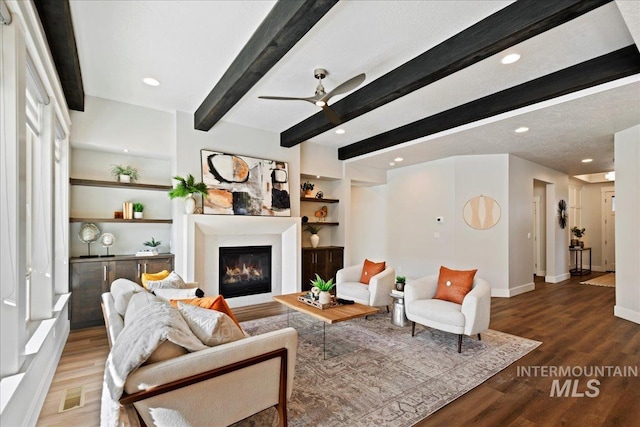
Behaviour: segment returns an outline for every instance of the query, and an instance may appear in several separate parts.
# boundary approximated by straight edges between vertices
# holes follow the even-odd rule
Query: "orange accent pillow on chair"
[[[458,270],[451,270],[441,265],[438,281],[437,290],[434,298],[452,302],[459,304],[462,304],[464,298],[468,292],[470,292],[477,269],[464,271]]]
[[[383,260],[383,262],[376,263],[369,260],[365,259],[361,275],[360,282],[364,284],[369,284],[371,278],[377,274],[385,270],[386,264]]]
[[[214,297],[208,297],[187,299],[175,300],[170,300],[170,302],[174,307],[178,308],[178,301],[189,304],[204,308],[209,309],[215,310],[226,314],[240,327],[239,323],[222,295],[218,295]]]

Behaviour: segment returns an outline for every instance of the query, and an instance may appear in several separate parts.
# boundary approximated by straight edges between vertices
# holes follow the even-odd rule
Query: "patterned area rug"
[[[288,406],[289,426],[411,426],[485,381],[537,347],[539,342],[491,330],[482,334],[482,341],[464,336],[461,355],[457,353],[457,335],[416,326],[416,336],[411,338],[411,326],[399,327],[390,324],[390,315],[386,313],[326,326],[327,359],[323,360],[323,324],[303,314],[290,312],[290,323],[299,333],[297,360],[293,394]],[[243,328],[252,336],[287,326],[287,314],[242,323]],[[235,424],[239,426],[278,426],[277,413],[273,407]]]
[[[608,287],[615,287],[615,273],[611,273],[592,279],[579,283],[584,284],[597,286]]]

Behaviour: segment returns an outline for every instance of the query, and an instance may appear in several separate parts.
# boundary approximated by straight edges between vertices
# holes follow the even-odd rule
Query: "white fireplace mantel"
[[[272,261],[273,265],[273,276],[277,283],[273,283],[273,291],[269,293],[228,299],[229,306],[234,307],[272,301],[273,295],[297,292],[300,288],[301,223],[299,217],[275,217],[208,215],[184,215],[184,264],[182,269],[188,281],[197,281],[207,296],[218,294],[219,285],[217,275],[210,266],[218,266],[218,241],[237,242],[243,245],[273,243]]]

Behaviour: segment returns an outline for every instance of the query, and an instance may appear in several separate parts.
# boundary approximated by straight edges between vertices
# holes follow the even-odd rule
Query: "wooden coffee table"
[[[323,356],[326,360],[326,325],[350,320],[375,314],[379,312],[377,308],[357,303],[345,305],[324,309],[319,309],[306,304],[298,300],[298,296],[307,294],[304,292],[297,293],[273,296],[274,300],[286,306],[290,309],[306,314],[323,322]]]

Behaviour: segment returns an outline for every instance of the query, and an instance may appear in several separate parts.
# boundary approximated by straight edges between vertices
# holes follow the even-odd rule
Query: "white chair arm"
[[[361,277],[362,269],[362,264],[346,267],[337,271],[336,276],[336,284],[347,282],[359,282]]]
[[[373,306],[389,305],[392,301],[389,295],[395,286],[395,270],[391,267],[386,267],[383,271],[371,277],[369,284],[370,298],[370,305]]]
[[[476,277],[472,290],[465,296],[462,304],[461,311],[465,317],[465,335],[473,335],[482,332],[489,328],[491,299],[491,288],[487,281]]]
[[[404,293],[405,305],[417,300],[431,299],[435,296],[437,288],[438,275],[431,275],[407,282],[404,288]]]

